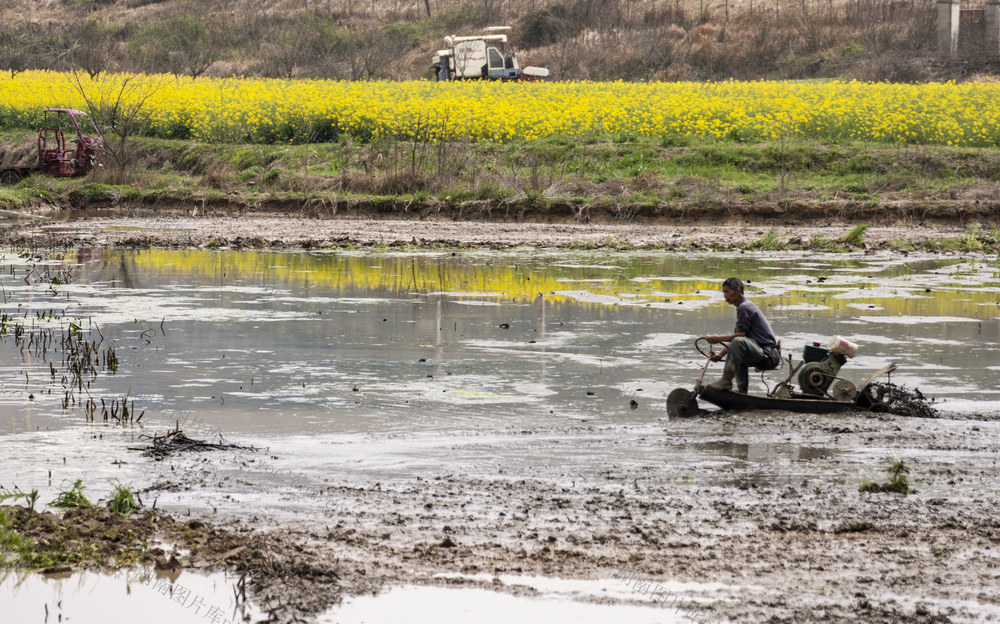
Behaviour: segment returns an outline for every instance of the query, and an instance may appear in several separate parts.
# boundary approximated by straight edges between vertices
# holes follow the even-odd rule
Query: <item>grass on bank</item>
[[[143,541],[134,539],[132,532],[121,521],[139,508],[132,492],[118,481],[112,482],[113,491],[96,506],[85,496],[82,479],[64,485],[47,507],[59,511],[62,515],[35,511],[39,492],[8,491],[0,486],[0,503],[14,503],[14,505],[0,505],[0,567],[12,566],[29,569],[42,569],[54,566],[93,564],[104,565],[110,557],[120,564],[131,564],[149,557],[149,546]]]
[[[75,509],[66,516],[61,517],[48,513],[37,513],[24,508],[0,507],[0,568],[11,567],[32,570],[46,569],[55,566],[94,566],[107,565],[111,560],[116,565],[132,565],[149,559],[150,547],[148,542],[135,536],[130,529],[106,516],[107,512],[91,508],[86,511]]]
[[[177,140],[133,138],[132,160],[123,171],[110,171],[108,166],[87,177],[71,179],[34,175],[13,186],[0,187],[0,208],[13,209],[43,202],[75,207],[118,205],[138,202],[150,208],[159,201],[226,200],[249,206],[264,200],[285,200],[321,207],[334,200],[357,197],[393,210],[396,202],[424,201],[457,204],[478,199],[501,204],[516,201],[544,211],[552,201],[584,209],[593,204],[618,206],[617,218],[624,223],[641,223],[642,207],[737,206],[760,202],[787,205],[832,202],[869,206],[892,202],[995,201],[1000,177],[1000,154],[996,150],[945,146],[895,146],[791,140],[760,143],[608,135],[588,138],[556,137],[514,143],[460,142],[439,143],[379,140],[363,143],[346,138],[332,143],[293,145],[208,144]],[[991,250],[996,244],[985,227],[944,245],[966,250]],[[0,132],[0,149],[8,151],[34,143],[33,133]],[[836,241],[814,241],[830,248],[863,246],[863,229]],[[776,249],[785,244],[776,233],[756,245],[762,249]]]
[[[586,139],[556,137],[516,143],[461,142],[439,143],[382,140],[363,144],[346,138],[333,143],[286,146],[207,144],[176,140],[136,138],[127,171],[114,173],[106,168],[81,179],[61,179],[35,175],[12,187],[0,187],[0,202],[9,208],[32,199],[77,194],[77,201],[106,201],[147,197],[170,192],[198,194],[263,193],[296,196],[377,196],[434,199],[506,199],[538,193],[545,197],[582,201],[611,200],[623,203],[637,202],[829,200],[880,201],[901,198],[920,200],[993,198],[1000,178],[1000,155],[995,150],[938,146],[900,147],[851,143],[831,144],[807,140],[749,144],[731,141],[705,141],[609,136]],[[0,132],[0,151],[35,141],[32,133]]]

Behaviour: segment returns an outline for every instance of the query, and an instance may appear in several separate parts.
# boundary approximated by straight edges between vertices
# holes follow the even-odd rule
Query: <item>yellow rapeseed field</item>
[[[894,143],[997,147],[1000,143],[1000,83],[875,84],[837,81],[805,82],[635,83],[554,82],[550,83],[430,82],[351,82],[322,80],[224,79],[106,75],[93,82],[84,74],[78,80],[92,101],[145,98],[141,127],[143,134],[215,142],[322,142],[347,134],[363,139],[382,137],[424,140],[459,139],[498,141],[527,140],[556,135],[594,137],[631,135],[661,137],[727,138],[750,142],[785,137]],[[73,74],[43,71],[0,76],[0,127],[32,128],[38,123],[40,109],[53,106],[87,108]]]

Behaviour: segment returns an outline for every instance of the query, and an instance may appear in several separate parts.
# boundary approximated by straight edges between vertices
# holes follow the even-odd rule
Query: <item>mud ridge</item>
[[[78,213],[99,216],[225,216],[271,215],[322,218],[480,221],[498,223],[575,223],[608,225],[640,222],[655,225],[764,225],[789,226],[826,223],[875,225],[959,226],[995,224],[1000,214],[1000,202],[973,200],[903,200],[877,201],[799,199],[776,201],[727,201],[715,200],[654,203],[632,203],[601,200],[586,203],[560,198],[520,198],[456,202],[436,199],[377,198],[292,198],[265,195],[251,200],[237,194],[219,197],[199,197],[178,193],[165,193],[126,199],[115,197],[92,199],[74,191],[63,203],[38,203],[23,212],[53,216]]]
[[[467,209],[462,220],[443,217],[440,212],[426,219],[415,213],[374,213],[363,211],[319,215],[299,207],[297,211],[271,214],[217,206],[204,208],[188,204],[185,211],[166,208],[154,210],[119,207],[103,210],[49,212],[49,220],[11,220],[8,227],[0,229],[0,244],[28,248],[99,247],[142,248],[322,249],[362,246],[484,248],[504,249],[513,247],[578,249],[741,250],[745,249],[839,251],[883,249],[904,254],[914,251],[995,253],[1000,250],[1000,239],[994,236],[982,211],[983,226],[968,225],[973,218],[967,212],[953,218],[950,225],[920,225],[912,213],[900,211],[880,220],[904,222],[898,225],[870,225],[860,243],[844,241],[854,224],[840,217],[804,219],[799,215],[784,221],[763,210],[730,219],[720,217],[720,209],[687,209],[657,219],[632,215],[627,221],[595,216],[593,207],[558,216],[556,211],[518,217],[506,212],[496,219],[478,219]],[[937,212],[945,222],[957,205]],[[483,206],[476,214],[496,214]],[[755,220],[765,221],[764,225],[752,225]]]

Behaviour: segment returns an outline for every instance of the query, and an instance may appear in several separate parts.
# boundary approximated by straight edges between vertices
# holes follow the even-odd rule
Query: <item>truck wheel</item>
[[[16,171],[12,170],[6,170],[0,173],[0,184],[7,185],[14,185],[18,183],[23,177]]]

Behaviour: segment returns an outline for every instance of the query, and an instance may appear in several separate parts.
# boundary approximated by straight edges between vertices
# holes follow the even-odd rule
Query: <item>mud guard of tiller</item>
[[[704,412],[699,407],[697,401],[697,394],[684,388],[677,388],[669,393],[666,404],[668,416],[672,418],[682,418],[694,416]]]
[[[668,396],[666,404],[668,416],[672,418],[683,417],[690,417],[706,412],[698,407],[697,397],[702,388],[702,382],[708,367],[712,361],[714,353],[711,343],[708,347],[708,353],[703,352],[698,346],[699,341],[705,340],[705,337],[700,337],[695,340],[695,348],[706,357],[705,363],[692,391],[682,388],[673,389]],[[729,343],[723,343],[728,349]]]

